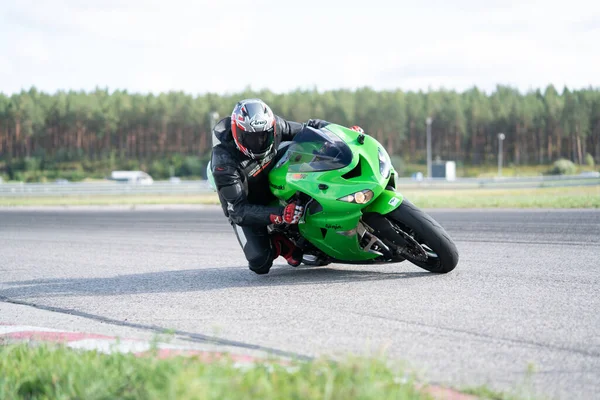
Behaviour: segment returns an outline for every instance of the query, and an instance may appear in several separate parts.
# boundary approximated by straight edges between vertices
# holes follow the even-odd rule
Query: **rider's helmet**
[[[360,126],[354,125],[356,126],[353,126],[349,129],[356,131],[360,133],[364,133],[364,131]]]
[[[246,99],[237,103],[233,110],[231,117],[231,128],[236,147],[244,154],[249,157],[255,159],[262,159],[273,151],[276,125],[275,117],[269,106],[260,99]]]

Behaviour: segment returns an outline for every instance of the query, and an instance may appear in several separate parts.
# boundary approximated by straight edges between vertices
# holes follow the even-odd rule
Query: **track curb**
[[[176,344],[172,344],[162,341],[150,341],[141,339],[127,338],[91,333],[61,330],[36,326],[4,324],[0,323],[0,344],[26,343],[37,344],[45,343],[52,344],[60,344],[75,350],[96,351],[107,354],[116,353],[129,353],[139,356],[154,354],[160,358],[166,358],[176,356],[198,357],[201,361],[212,362],[226,357],[237,364],[252,364],[262,360],[249,355],[237,354],[206,350],[199,350],[194,348]]]

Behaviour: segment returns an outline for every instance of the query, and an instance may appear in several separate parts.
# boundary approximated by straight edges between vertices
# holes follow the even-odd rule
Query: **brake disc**
[[[392,224],[397,233],[402,236],[407,243],[405,247],[398,249],[399,254],[405,258],[412,259],[416,261],[425,262],[428,260],[429,256],[427,251],[411,236],[399,228],[394,224]]]

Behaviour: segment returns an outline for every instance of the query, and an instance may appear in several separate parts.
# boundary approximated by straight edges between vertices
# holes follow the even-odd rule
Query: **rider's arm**
[[[220,146],[213,147],[211,163],[212,172],[219,197],[222,204],[232,222],[240,226],[251,225],[268,225],[273,223],[273,217],[282,216],[284,207],[273,207],[250,204],[247,200],[247,196],[242,175],[235,162],[228,152]]]
[[[276,131],[281,133],[282,137],[282,141],[289,141],[293,140],[294,136],[298,133],[304,128],[304,124],[292,121],[288,121],[278,116],[275,116],[276,122]]]
[[[276,115],[277,131],[282,133],[282,141],[291,141],[295,135],[301,131],[306,125],[313,128],[319,129],[329,124],[329,122],[323,120],[315,119],[311,119],[306,123],[300,123],[286,120]]]

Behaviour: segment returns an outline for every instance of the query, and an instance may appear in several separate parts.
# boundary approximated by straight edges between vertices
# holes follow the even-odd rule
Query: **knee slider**
[[[256,257],[249,260],[249,269],[258,274],[267,274],[272,266],[273,262],[271,255],[269,253],[268,257]]]

